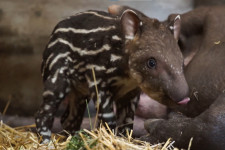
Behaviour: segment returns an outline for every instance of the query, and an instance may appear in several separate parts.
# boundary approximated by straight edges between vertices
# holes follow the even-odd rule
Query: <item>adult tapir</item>
[[[193,136],[192,149],[217,150],[225,149],[225,94],[223,94],[225,91],[225,28],[225,6],[215,6],[213,7],[202,7],[181,15],[181,22],[175,30],[180,30],[180,36],[178,43],[184,55],[185,72],[185,76],[188,83],[189,84],[191,101],[185,106],[180,106],[170,102],[162,102],[168,104],[167,106],[173,111],[168,116],[170,117],[166,120],[162,119],[152,119],[145,122],[145,127],[150,134],[141,138],[152,143],[167,141],[166,140],[171,137],[175,142],[175,146],[182,148],[187,148],[190,140]],[[109,8],[109,12],[116,15],[122,12],[122,10],[128,8],[123,6],[113,6]],[[171,21],[178,15],[170,15],[165,22],[169,27]],[[171,28],[172,33],[175,28]],[[141,15],[143,14],[137,11]]]

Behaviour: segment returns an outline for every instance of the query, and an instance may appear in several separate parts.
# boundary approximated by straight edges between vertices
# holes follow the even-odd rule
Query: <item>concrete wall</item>
[[[95,9],[107,11],[107,7],[112,4],[117,4],[128,5],[142,11],[149,16],[163,20],[167,18],[168,14],[173,13],[181,13],[191,9],[191,0],[123,0],[119,1],[115,0],[65,0],[31,0],[1,0],[0,3],[0,112],[2,112],[11,95],[11,102],[7,114],[32,115],[36,111],[42,100],[41,96],[42,94],[42,84],[40,72],[41,56],[50,34],[56,23],[66,17],[75,13],[89,9]]]

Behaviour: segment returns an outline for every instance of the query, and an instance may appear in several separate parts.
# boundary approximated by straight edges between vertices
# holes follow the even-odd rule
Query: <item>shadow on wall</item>
[[[94,1],[90,0],[70,0],[66,1],[56,0],[52,1],[48,0],[35,0],[31,2],[27,0],[1,0],[0,3],[0,86],[0,112],[2,112],[11,95],[11,102],[7,111],[8,116],[17,114],[23,116],[29,116],[34,114],[42,101],[42,89],[43,91],[41,76],[40,72],[41,56],[50,34],[57,22],[68,16],[78,12],[90,9],[107,10],[108,5],[115,4],[128,5],[142,11],[149,16],[163,20],[167,18],[168,14],[173,13],[181,13],[191,9],[191,1],[187,0],[146,0],[142,1],[126,0],[98,0]]]

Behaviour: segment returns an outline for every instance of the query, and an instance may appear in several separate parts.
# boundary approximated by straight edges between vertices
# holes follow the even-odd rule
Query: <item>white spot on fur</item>
[[[50,109],[52,107],[49,105],[45,105],[44,107],[44,111],[45,109],[46,111]]]
[[[106,73],[108,74],[109,73],[115,72],[114,71],[118,68],[115,67],[107,69]]]
[[[49,95],[53,95],[52,96],[55,94],[51,91],[48,90],[43,93],[43,97],[45,97]]]
[[[58,77],[59,72],[64,72],[67,68],[68,67],[63,67],[57,70],[56,71],[51,81],[53,82],[51,83],[55,83]]]
[[[101,71],[106,70],[105,66],[100,66],[92,64],[90,64],[86,65],[87,70],[88,69],[90,69],[94,68],[94,70],[99,71]]]
[[[133,40],[134,38],[134,36],[128,35],[127,35],[124,37],[128,40]]]
[[[106,105],[107,107],[110,101],[110,97],[108,97],[102,107],[104,110],[106,107]]]
[[[51,136],[51,131],[49,129],[46,131],[41,131],[40,134],[46,136]]]
[[[170,30],[174,30],[174,26],[169,26]]]
[[[61,92],[59,95],[59,98],[63,98],[64,96],[65,95]]]
[[[117,60],[119,60],[123,58],[120,56],[114,55],[116,54],[111,54],[111,56],[110,61],[113,62]]]
[[[71,69],[70,72],[70,74],[73,74],[74,73],[74,69]]]
[[[69,93],[71,89],[70,88],[66,88],[66,93]]]
[[[88,83],[88,87],[90,88],[94,86],[96,85],[94,84],[98,85],[102,80],[103,79],[96,80],[96,83],[95,81],[91,81],[90,77],[87,75],[85,75],[86,79]]]
[[[113,118],[115,116],[114,113],[115,112],[112,112],[108,113],[103,113],[102,116],[104,118]]]
[[[111,37],[113,38],[111,39],[116,40],[121,40],[121,38],[116,35],[115,35]]]
[[[48,139],[44,139],[42,143],[45,144],[49,143],[51,141]]]
[[[44,124],[43,120],[41,123],[41,126],[45,125]]]
[[[53,82],[51,83],[55,83],[57,79],[58,78],[54,76],[51,81]]]
[[[69,60],[71,62],[76,62],[76,59],[75,61],[73,60],[72,59],[69,55],[66,60],[67,62]]]
[[[85,62],[81,62],[74,66],[75,69],[77,69],[81,66],[85,64]]]
[[[64,72],[67,68],[68,67],[63,67],[59,69],[59,73],[61,74],[65,73]]]

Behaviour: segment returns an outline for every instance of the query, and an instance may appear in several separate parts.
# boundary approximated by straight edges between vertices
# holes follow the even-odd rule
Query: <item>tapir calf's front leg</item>
[[[116,119],[115,114],[113,108],[113,104],[112,95],[110,91],[106,90],[108,88],[100,88],[98,98],[95,95],[94,100],[96,107],[96,109],[100,109],[98,111],[98,121],[104,125],[107,123],[111,130],[115,129],[116,125]],[[95,89],[93,89],[93,93],[95,93]],[[100,106],[97,106],[98,105]]]
[[[136,110],[138,102],[140,98],[140,93],[138,89],[136,89],[126,94],[126,95],[121,98],[117,100],[116,104],[117,118],[117,122],[118,132],[124,134],[126,134],[125,130],[131,130],[133,129],[134,119],[135,110]]]

